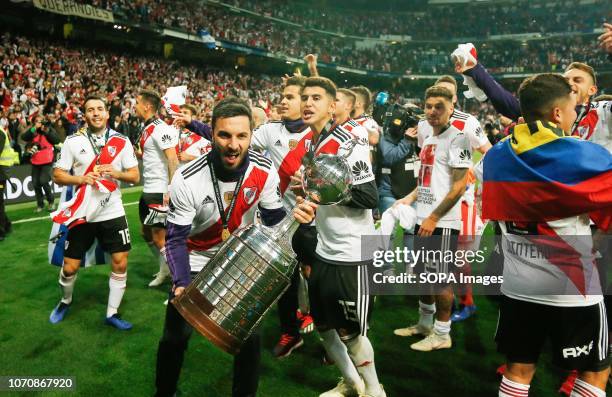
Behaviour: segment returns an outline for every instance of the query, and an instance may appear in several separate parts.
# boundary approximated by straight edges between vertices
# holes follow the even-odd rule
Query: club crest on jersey
[[[311,150],[310,149],[311,144],[311,140],[309,139],[305,139],[304,144],[307,151]]]
[[[288,145],[289,145],[289,149],[292,150],[296,148],[298,144],[298,141],[296,140],[290,139]]]
[[[229,205],[231,203],[234,193],[233,191],[227,191],[226,193],[225,191],[223,198],[224,196],[224,201],[226,205]]]
[[[247,205],[251,205],[254,201],[257,194],[257,188],[255,187],[245,187],[243,190],[244,194],[244,198]]]
[[[67,217],[71,217],[72,213],[70,208],[66,208],[63,213],[64,216]]]
[[[114,146],[108,146],[108,151],[111,156],[115,156],[116,152],[116,147]]]

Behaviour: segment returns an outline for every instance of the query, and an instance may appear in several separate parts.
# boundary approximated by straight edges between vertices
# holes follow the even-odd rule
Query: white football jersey
[[[362,235],[373,235],[375,231],[371,209],[365,209],[353,208],[341,205],[323,205],[318,207],[316,217],[316,225],[318,236],[318,243],[315,251],[318,256],[328,261],[339,262],[361,263],[369,261],[372,257],[362,257],[361,240]],[[347,159],[350,168],[353,175],[353,185],[358,185],[374,181],[374,176],[369,156],[368,133],[364,128],[351,119],[343,125],[337,127],[324,136],[319,137],[320,142],[316,148],[315,155],[322,154],[344,155],[352,144],[350,142],[356,138],[361,144],[357,144]],[[371,252],[362,254],[370,256]]]
[[[543,223],[516,226],[513,222],[500,222],[502,233],[502,247],[504,260],[503,281],[501,292],[505,295],[515,299],[547,305],[569,307],[594,305],[603,300],[598,271],[594,261],[589,215],[581,215]],[[524,236],[538,234],[542,237],[538,241],[532,236]]]
[[[177,155],[181,152],[187,153],[187,154],[198,157],[203,154],[208,153],[212,148],[211,142],[205,138],[192,132],[187,130],[183,130],[180,134],[179,143],[176,147]],[[188,161],[180,161],[181,166],[182,166],[190,162]]]
[[[466,134],[455,127],[451,126],[438,135],[431,135],[424,140],[420,153],[420,167],[418,179],[416,208],[417,212],[417,224],[421,225],[422,223],[442,201],[452,187],[452,169],[457,168],[470,168],[472,164],[472,148]],[[461,199],[438,222],[437,227],[460,230],[461,224]]]
[[[54,166],[68,172],[72,170],[74,175],[79,176],[83,175],[95,159],[96,154],[87,135],[80,133],[67,136],[62,148],[61,152]],[[121,171],[139,166],[131,143],[128,138],[109,128],[108,135],[104,134],[94,140],[99,151],[105,144],[107,135],[109,144],[108,150],[110,154],[115,156],[110,164],[116,169]],[[87,221],[92,222],[99,222],[119,217],[125,214],[121,198],[121,190],[117,189],[109,193],[104,193],[92,188],[92,202],[87,204],[99,207]],[[117,185],[120,181],[114,180]]]
[[[296,203],[296,197],[293,191],[287,188],[291,177],[301,167],[301,159],[305,154],[307,150],[305,144],[311,135],[311,129],[306,126],[301,131],[294,133],[290,132],[281,121],[273,121],[262,125],[253,131],[251,147],[257,150],[267,151],[274,165],[278,171],[281,181],[281,191],[283,195],[283,200],[287,209],[291,209],[295,207]],[[289,152],[293,152],[291,156],[288,156]]]
[[[144,183],[143,192],[150,193],[167,193],[169,181],[167,159],[165,155],[164,150],[176,147],[178,143],[179,131],[172,126],[168,125],[159,119],[152,120],[152,122],[145,126],[139,142],[142,151],[143,163],[143,177]]]
[[[199,271],[218,249],[222,242],[221,235],[223,229],[210,170],[212,160],[209,153],[190,162],[174,175],[170,189],[170,202],[167,220],[177,225],[191,225],[191,231],[187,243],[190,254],[191,271]],[[268,209],[277,209],[282,207],[278,175],[270,160],[253,151],[249,151],[249,163],[235,205],[228,223],[229,232],[252,224],[257,207]],[[219,188],[226,214],[230,206],[237,182],[223,182],[218,180]]]
[[[364,115],[361,116],[354,119],[357,123],[364,127],[369,132],[380,132],[381,128],[377,122],[372,118],[371,117],[364,114]]]
[[[583,139],[592,141],[605,147],[612,153],[612,101],[599,101],[592,103],[589,111],[586,116],[582,118],[573,135],[579,136]]]

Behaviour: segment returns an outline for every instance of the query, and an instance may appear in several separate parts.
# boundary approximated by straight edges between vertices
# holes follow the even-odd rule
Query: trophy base
[[[171,302],[188,323],[197,331],[211,342],[222,350],[230,354],[235,355],[239,353],[242,342],[222,328],[207,315],[213,311],[213,305],[195,288],[188,288],[178,297],[173,299]]]

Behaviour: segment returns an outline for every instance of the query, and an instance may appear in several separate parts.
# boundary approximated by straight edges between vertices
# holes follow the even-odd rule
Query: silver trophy
[[[289,214],[283,221],[273,228],[258,224],[253,224],[234,232],[231,236],[179,297],[175,298],[172,302],[184,318],[200,333],[221,349],[231,354],[237,354],[243,344],[268,311],[290,285],[292,276],[297,264],[291,245],[291,238],[300,224]],[[351,172],[345,157],[324,154],[314,158],[310,157],[304,161],[304,170],[302,174],[302,187],[307,197],[322,205],[336,204],[348,199],[352,180]]]

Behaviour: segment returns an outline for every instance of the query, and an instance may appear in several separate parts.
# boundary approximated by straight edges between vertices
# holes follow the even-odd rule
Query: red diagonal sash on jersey
[[[144,146],[148,138],[151,136],[155,129],[155,125],[153,124],[151,124],[145,129],[140,139],[140,146],[141,150],[144,150]]]
[[[197,142],[202,139],[202,137],[196,134],[191,133],[188,136],[181,140],[181,144],[176,147],[177,154],[181,152],[185,152],[186,150]]]
[[[232,232],[240,227],[244,215],[252,206],[258,202],[261,193],[265,185],[269,173],[254,166],[253,167],[248,176],[243,182],[236,199],[236,203],[228,223],[228,230]],[[216,222],[206,229],[190,237],[187,242],[187,246],[190,251],[205,251],[217,245],[222,243],[221,233],[223,229],[220,217]],[[229,210],[229,207],[224,210],[226,217]]]
[[[291,177],[298,171],[302,164],[302,159],[306,154],[308,150],[306,143],[308,141],[312,141],[312,131],[310,131],[304,135],[293,150],[290,150],[284,158],[279,167],[278,172],[280,179],[280,186],[281,194],[284,194],[290,183]]]
[[[87,202],[94,188],[100,191],[110,193],[117,189],[117,184],[110,180],[103,179],[97,181],[93,188],[89,185],[85,184],[79,185],[73,198],[62,204],[59,209],[50,215],[55,223],[60,223],[73,226],[80,223],[85,223],[81,218],[87,217],[87,207],[81,204]],[[127,140],[116,137],[111,137],[101,151],[92,161],[87,168],[84,174],[85,175],[93,171],[94,167],[99,164],[100,165],[111,164],[121,152],[125,146]]]

